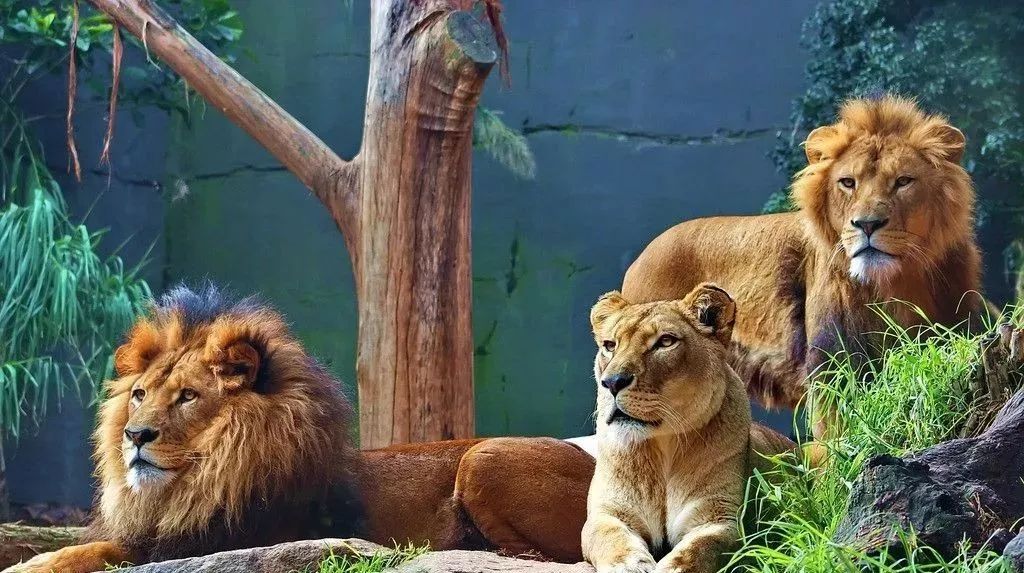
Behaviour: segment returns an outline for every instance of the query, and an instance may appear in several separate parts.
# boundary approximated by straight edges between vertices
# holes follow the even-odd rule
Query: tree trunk
[[[470,238],[470,188],[473,117],[483,83],[497,56],[487,29],[467,12],[417,14],[405,0],[382,0],[371,4],[371,60],[361,164],[361,231],[357,273],[360,325],[357,367],[360,398],[360,427],[363,447],[377,447],[395,443],[470,436],[474,435],[472,368]]]
[[[193,88],[269,150],[321,199],[343,234],[354,268],[360,317],[357,369],[362,447],[369,448],[404,442],[470,437],[474,434],[471,319],[470,192],[473,117],[483,84],[498,55],[492,31],[468,12],[455,9],[465,0],[374,0],[370,3],[371,23],[370,73],[362,149],[349,163],[339,158],[326,145],[239,74],[207,50],[150,0],[89,0],[134,36],[145,37],[148,49],[186,79]]]
[[[84,528],[74,527],[36,527],[13,524],[0,524],[0,570],[40,553],[51,551],[77,543],[84,532]]]

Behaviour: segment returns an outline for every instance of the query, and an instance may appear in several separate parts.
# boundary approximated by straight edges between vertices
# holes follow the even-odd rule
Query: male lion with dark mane
[[[973,230],[974,191],[968,173],[960,166],[965,138],[941,116],[924,114],[913,101],[895,96],[846,101],[835,124],[814,129],[804,142],[808,165],[795,178],[791,194],[800,210],[792,213],[742,217],[715,217],[688,221],[671,228],[652,241],[626,272],[621,293],[632,302],[679,299],[702,281],[714,281],[733,294],[739,307],[731,360],[753,396],[769,406],[795,407],[805,394],[807,377],[841,349],[878,357],[879,332],[886,329],[879,314],[870,305],[876,302],[904,328],[920,324],[925,320],[911,305],[918,307],[930,321],[953,325],[976,319],[987,309],[980,292],[980,257]],[[815,422],[815,435],[822,436],[828,415],[822,412]]]
[[[352,410],[339,384],[291,335],[281,315],[251,299],[230,303],[211,285],[197,293],[181,286],[165,295],[148,316],[139,320],[115,355],[116,379],[108,382],[94,438],[99,489],[91,523],[81,544],[38,556],[8,571],[77,573],[103,570],[107,564],[152,562],[300,539],[355,536],[382,543],[428,544],[435,549],[503,549],[513,552],[537,552],[559,560],[578,560],[587,488],[595,462],[576,446],[550,438],[504,438],[412,444],[359,453],[354,446],[348,422]]]

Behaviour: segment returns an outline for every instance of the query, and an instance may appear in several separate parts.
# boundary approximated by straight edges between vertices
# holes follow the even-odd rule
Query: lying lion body
[[[735,305],[728,294],[713,285],[701,284],[685,300],[631,304],[615,292],[602,298],[591,313],[599,349],[594,372],[599,383],[597,411],[598,443],[597,467],[588,498],[588,517],[583,533],[584,556],[601,572],[684,571],[695,573],[716,571],[721,553],[738,538],[737,520],[748,476],[763,454],[779,453],[794,447],[790,441],[763,426],[752,425],[750,405],[743,382],[729,366],[727,345],[735,316]]]
[[[83,544],[38,556],[13,571],[77,573],[103,570],[107,564],[152,562],[295,540],[329,537],[360,537],[388,545],[394,542],[443,549],[501,548],[514,552],[533,552],[564,560],[578,560],[587,484],[593,471],[593,459],[573,445],[554,439],[501,438],[416,444],[359,452],[354,445],[348,422],[352,410],[339,385],[291,336],[280,314],[250,300],[230,304],[212,287],[197,293],[181,287],[170,292],[147,318],[140,319],[114,358],[119,377],[108,383],[95,434],[99,494]]]
[[[901,326],[912,327],[925,321],[915,306],[930,320],[950,326],[979,318],[987,309],[980,293],[980,257],[973,230],[974,192],[968,175],[960,166],[964,137],[941,117],[925,115],[911,101],[889,96],[876,100],[852,100],[843,106],[837,124],[813,130],[805,143],[809,164],[794,180],[793,197],[801,210],[793,213],[743,217],[717,217],[687,221],[667,230],[649,245],[626,272],[621,291],[628,300],[640,302],[680,298],[701,281],[714,281],[735,296],[739,309],[733,339],[732,363],[753,396],[768,406],[795,407],[805,393],[807,376],[842,349],[877,357],[881,343],[875,335],[886,327],[872,303],[879,303]]]

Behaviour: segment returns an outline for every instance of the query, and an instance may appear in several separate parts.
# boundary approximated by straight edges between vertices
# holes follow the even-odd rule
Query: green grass
[[[744,517],[746,522],[757,521],[756,531],[745,529],[742,546],[735,554],[727,570],[746,572],[830,573],[834,571],[867,571],[887,573],[948,572],[974,573],[1011,571],[1007,563],[997,554],[964,546],[956,557],[948,561],[929,548],[916,545],[913,535],[906,535],[903,555],[869,555],[831,541],[844,514],[851,485],[867,460],[880,453],[901,456],[958,436],[969,412],[967,380],[978,359],[978,338],[936,325],[919,332],[907,332],[888,320],[886,351],[882,360],[865,366],[873,376],[859,376],[846,353],[836,354],[816,381],[816,396],[824,396],[837,414],[842,436],[826,442],[830,457],[824,468],[809,469],[794,455],[780,456],[774,475],[757,475],[751,480]]]
[[[378,573],[386,569],[396,567],[427,552],[429,548],[409,546],[397,546],[393,549],[380,552],[370,556],[358,555],[346,555],[340,556],[332,554],[319,564],[319,568],[309,573]]]

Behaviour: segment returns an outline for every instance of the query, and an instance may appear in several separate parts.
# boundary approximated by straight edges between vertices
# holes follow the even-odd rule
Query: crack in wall
[[[279,164],[275,165],[265,165],[243,164],[226,170],[189,175],[166,174],[162,179],[177,182],[191,183],[193,182],[228,178],[243,173],[273,173],[289,171],[285,167]],[[100,168],[93,168],[88,171],[92,174],[98,176],[105,177],[124,185],[145,187],[154,189],[159,192],[163,190],[164,184],[159,180],[140,177],[125,176],[116,171],[111,172]]]
[[[700,135],[690,135],[655,133],[638,130],[625,130],[604,126],[566,123],[568,124],[543,124],[523,127],[521,131],[526,136],[541,133],[558,133],[568,135],[586,135],[610,138],[622,141],[635,141],[657,145],[670,146],[729,145],[776,134],[783,128],[773,127],[739,130],[720,129],[710,134]]]

